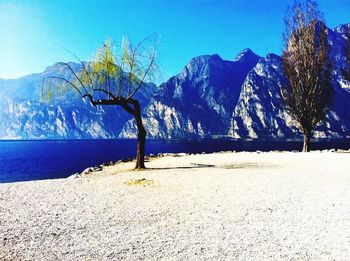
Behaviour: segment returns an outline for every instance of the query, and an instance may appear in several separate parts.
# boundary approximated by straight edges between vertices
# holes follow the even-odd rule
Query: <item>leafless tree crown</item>
[[[288,112],[299,124],[301,131],[305,134],[309,134],[314,127],[324,118],[328,108],[332,92],[331,80],[332,74],[332,68],[329,56],[329,47],[327,41],[327,29],[325,25],[321,14],[318,10],[316,2],[312,1],[307,1],[304,3],[296,2],[289,10],[285,20],[286,30],[284,34],[284,49],[282,58],[284,71],[287,79],[287,83],[282,90],[282,95],[286,103]]]

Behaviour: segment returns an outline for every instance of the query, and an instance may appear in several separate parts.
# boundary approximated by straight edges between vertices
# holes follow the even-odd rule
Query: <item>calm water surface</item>
[[[136,140],[114,139],[116,140],[77,140],[55,141],[0,141],[0,182],[8,182],[34,180],[56,178],[64,178],[81,171],[90,166],[94,166],[107,162],[133,157],[135,156],[136,148]],[[290,151],[295,150],[300,150],[302,143],[301,141],[280,141],[246,140],[228,140],[223,140],[178,141],[148,140],[146,146],[146,154],[156,154],[165,152],[174,153],[184,152],[189,153],[211,152],[226,151],[255,151],[286,150]],[[317,150],[329,149],[333,148],[342,149],[350,149],[350,140],[319,140],[312,143],[312,149]]]

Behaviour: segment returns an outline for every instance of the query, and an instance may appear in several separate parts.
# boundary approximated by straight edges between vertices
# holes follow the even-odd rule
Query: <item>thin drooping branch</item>
[[[43,78],[43,82],[47,79],[54,79],[62,81],[69,84],[72,87],[79,93],[82,98],[83,96],[83,95],[77,86],[70,81],[62,77],[54,76],[48,76]]]
[[[86,67],[83,63],[83,62],[79,60],[80,63],[83,68],[85,74],[88,78],[91,85],[92,86],[93,86],[93,82],[91,77],[90,74],[86,68]]]
[[[128,100],[133,97],[136,93],[142,86],[144,84],[145,78],[149,73],[153,66],[155,61],[155,53],[151,56],[150,60],[149,65],[145,71],[142,77],[142,79],[140,79],[137,86],[134,90],[126,99],[127,100]]]
[[[88,78],[91,85],[93,84],[92,80],[88,71],[86,68],[86,67],[83,61],[77,56],[72,52],[70,50],[66,49],[63,49],[66,51],[71,55],[80,63],[81,67],[86,74],[85,74]],[[69,66],[69,64],[65,63],[65,64]],[[70,68],[71,70],[69,71],[72,71],[72,68]]]
[[[143,125],[141,111],[141,107],[139,101],[133,97],[145,84],[156,67],[155,61],[156,57],[155,48],[151,51],[146,48],[145,44],[151,37],[147,37],[133,48],[128,42],[124,42],[121,56],[114,55],[112,41],[108,38],[105,43],[97,50],[95,60],[86,65],[78,59],[82,68],[76,71],[67,63],[57,63],[70,71],[70,77],[52,76],[48,78],[59,80],[57,86],[60,86],[60,82],[67,84],[77,91],[83,99],[88,99],[92,106],[104,106],[113,105],[120,106],[128,113],[133,116],[136,124],[138,141],[137,144],[136,169],[144,169],[145,145],[146,137],[147,133]]]
[[[87,88],[86,90],[85,86],[80,78],[80,77],[77,76],[77,75],[68,63],[60,62],[56,64],[58,65],[62,65],[68,67],[68,68],[74,76],[79,82],[80,84],[83,88],[86,93],[88,93]]]
[[[68,50],[65,51],[67,51],[78,61],[79,61],[80,64],[83,69],[83,70],[85,74],[88,78],[89,80],[89,84],[93,85],[93,84],[90,74],[86,68],[86,67],[83,61],[79,59],[80,58],[73,53]],[[69,64],[68,65],[69,67]]]

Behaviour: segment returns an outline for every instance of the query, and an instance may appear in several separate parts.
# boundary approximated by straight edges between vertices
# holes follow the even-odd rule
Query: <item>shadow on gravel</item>
[[[191,163],[191,166],[186,166],[170,167],[150,168],[145,169],[147,170],[166,170],[185,169],[191,169],[210,168],[230,169],[251,169],[270,168],[278,168],[278,165],[259,163],[254,163],[246,162],[248,163],[243,163],[224,165],[219,165],[205,164]]]
[[[227,169],[252,169],[269,168],[278,168],[278,166],[276,165],[271,164],[257,163],[252,163],[246,162],[248,163],[243,163],[235,164],[225,165],[217,166],[218,168]]]
[[[218,167],[216,165],[204,164],[191,163],[191,166],[186,166],[172,167],[150,168],[146,168],[146,170],[166,170],[183,169],[190,169],[207,168],[214,168]]]

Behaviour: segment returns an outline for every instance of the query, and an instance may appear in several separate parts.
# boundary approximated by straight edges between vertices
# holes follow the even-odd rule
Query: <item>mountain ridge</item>
[[[217,54],[197,56],[189,60],[180,72],[158,86],[149,83],[138,94],[137,98],[141,100],[143,111],[143,121],[149,138],[162,139],[188,139],[221,137],[242,138],[293,138],[301,135],[296,122],[286,113],[280,93],[281,87],[285,79],[279,55],[271,53],[262,58],[249,48],[245,48],[231,60],[224,60]],[[54,72],[55,65],[51,65],[42,74],[34,74],[11,80],[0,80],[0,94],[8,98],[0,103],[5,109],[0,112],[0,138],[20,139],[33,138],[136,138],[136,131],[134,119],[117,106],[105,107],[93,107],[86,102],[70,97],[57,103],[45,104],[38,102],[39,90],[37,84],[41,77]],[[349,137],[350,125],[350,114],[346,110],[350,105],[350,83],[343,78],[341,72],[345,65],[344,50],[347,30],[350,30],[350,24],[344,24],[328,30],[328,41],[331,48],[331,56],[334,68],[333,83],[334,95],[327,118],[314,131],[314,137],[344,138]],[[79,66],[75,62],[71,66]]]

